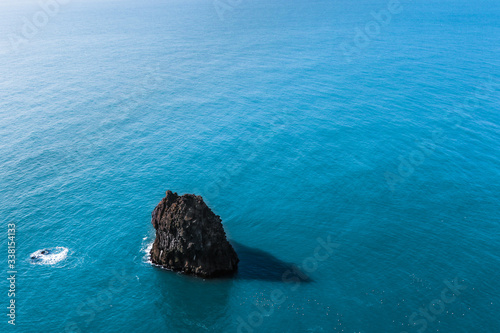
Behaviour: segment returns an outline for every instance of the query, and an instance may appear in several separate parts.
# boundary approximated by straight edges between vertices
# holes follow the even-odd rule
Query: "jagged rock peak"
[[[185,194],[181,196],[168,190],[165,196],[152,212],[152,223],[156,231],[156,237],[150,253],[152,262],[163,267],[171,270],[204,277],[215,277],[230,274],[236,271],[239,260],[237,255],[233,248],[226,238],[220,217],[214,214],[201,197],[193,194]]]

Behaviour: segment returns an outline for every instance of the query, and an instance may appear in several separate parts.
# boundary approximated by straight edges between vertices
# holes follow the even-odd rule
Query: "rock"
[[[233,248],[226,238],[220,217],[214,214],[204,202],[201,196],[187,194],[180,196],[167,190],[166,195],[152,212],[152,223],[156,231],[156,237],[150,253],[152,263],[156,264],[168,269],[184,273],[208,278],[231,274],[236,271],[239,260],[237,255]]]
[[[31,255],[31,259],[39,259],[46,255],[50,254],[52,252],[48,249],[44,249],[36,252]]]

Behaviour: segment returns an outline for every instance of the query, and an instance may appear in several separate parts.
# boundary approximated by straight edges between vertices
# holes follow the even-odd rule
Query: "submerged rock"
[[[159,265],[172,270],[203,277],[215,277],[229,274],[236,271],[239,260],[237,255],[233,248],[226,238],[220,217],[214,214],[204,202],[201,196],[186,194],[181,196],[168,190],[166,195],[153,211],[152,216],[152,223],[156,231],[156,237],[150,253],[152,263]]]
[[[35,264],[39,264],[50,265],[55,264],[62,260],[66,258],[69,251],[68,248],[62,247],[55,247],[51,248],[46,248],[33,252],[30,256],[31,262]]]
[[[43,249],[45,250],[40,250],[32,254],[31,255],[31,259],[35,260],[40,259],[44,256],[49,254],[52,252],[48,249]]]

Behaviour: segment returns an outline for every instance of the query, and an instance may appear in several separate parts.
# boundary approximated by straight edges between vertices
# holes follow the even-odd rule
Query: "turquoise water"
[[[0,3],[0,192],[4,239],[0,248],[2,317],[1,332],[412,332],[500,332],[499,306],[500,220],[499,96],[500,6],[497,1],[400,1],[310,1],[73,1],[43,11],[36,1]],[[149,215],[168,190],[202,195],[221,220],[242,261],[236,279],[207,281],[162,270],[148,264],[147,249],[154,237]],[[8,325],[7,223],[16,224],[16,326]],[[29,255],[45,248],[57,250],[51,261],[31,263]]]

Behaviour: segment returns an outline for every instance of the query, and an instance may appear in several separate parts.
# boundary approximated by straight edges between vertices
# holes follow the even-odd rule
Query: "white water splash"
[[[68,248],[62,247],[56,247],[54,248],[48,248],[36,251],[30,255],[31,261],[33,264],[46,265],[53,265],[63,260],[67,257],[69,251]]]
[[[143,257],[143,261],[150,264],[152,263],[151,261],[151,257],[150,252],[153,246],[154,240],[154,239],[148,241],[144,240],[143,245],[144,243],[142,251],[144,253]]]

